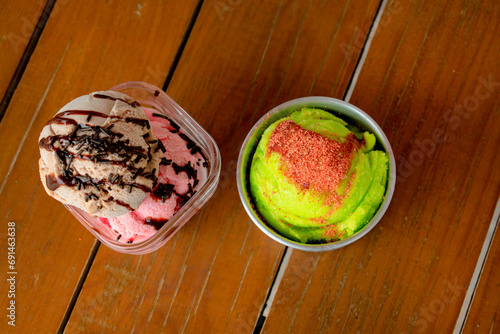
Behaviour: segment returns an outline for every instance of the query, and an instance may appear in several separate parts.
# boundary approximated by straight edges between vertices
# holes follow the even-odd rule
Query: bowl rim
[[[356,106],[345,101],[330,97],[316,96],[309,96],[290,100],[275,107],[265,114],[256,122],[248,133],[241,147],[238,158],[236,175],[238,191],[241,201],[247,213],[255,225],[270,238],[286,246],[305,251],[318,252],[338,249],[346,246],[360,239],[373,229],[381,219],[387,210],[394,194],[396,179],[396,165],[393,150],[387,137],[382,129],[375,120],[365,112]],[[354,115],[359,117],[364,121],[362,125],[367,125],[376,130],[375,136],[382,141],[381,143],[389,157],[389,173],[388,182],[383,200],[377,211],[369,223],[360,230],[348,238],[339,241],[322,244],[306,244],[297,242],[289,239],[279,234],[266,224],[260,217],[257,212],[252,206],[251,200],[243,180],[243,175],[247,173],[247,163],[243,161],[244,155],[254,135],[257,131],[262,131],[275,121],[270,119],[283,110],[285,115],[277,118],[279,119],[287,116],[292,112],[304,107],[312,107],[314,104],[317,109],[321,105],[321,109],[339,114],[350,118]],[[253,158],[253,153],[248,155],[248,162]],[[252,144],[255,147],[260,140],[260,135],[258,140]],[[345,114],[346,109],[353,114]],[[339,108],[334,110],[333,106]],[[290,112],[286,114],[289,108]]]

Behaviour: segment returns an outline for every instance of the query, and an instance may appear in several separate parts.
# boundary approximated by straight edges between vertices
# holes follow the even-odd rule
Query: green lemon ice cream
[[[250,170],[250,188],[257,210],[267,223],[280,234],[292,240],[303,243],[322,243],[342,240],[354,234],[369,222],[382,202],[387,183],[388,157],[385,152],[374,150],[376,139],[372,133],[364,132],[333,115],[320,109],[303,108],[269,126],[263,134],[255,152]]]

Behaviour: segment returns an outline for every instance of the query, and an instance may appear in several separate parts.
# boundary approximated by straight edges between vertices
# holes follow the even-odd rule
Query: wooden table
[[[358,333],[500,333],[500,237],[496,231],[499,216],[500,172],[500,3],[494,0],[418,1],[388,0],[307,1],[193,0],[103,1],[23,0],[1,2],[0,43],[0,115],[0,192],[2,281],[0,303],[3,312],[0,333]],[[45,122],[65,103],[78,96],[133,80],[159,85],[214,137],[222,154],[221,180],[216,194],[173,239],[157,252],[142,256],[122,255],[100,244],[64,207],[45,194],[38,175],[38,135]],[[253,225],[239,201],[235,178],[236,159],[245,135],[260,116],[278,104],[294,98],[315,95],[343,98],[365,110],[381,125],[392,144],[398,166],[396,192],[387,213],[372,232],[355,243],[334,252],[310,253],[289,249],[271,240]],[[15,224],[15,266],[7,268],[9,221]],[[15,327],[9,325],[8,306],[15,301]],[[14,277],[14,297],[8,280]]]

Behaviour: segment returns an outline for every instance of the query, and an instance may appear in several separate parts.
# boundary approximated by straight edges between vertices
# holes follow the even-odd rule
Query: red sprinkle
[[[342,239],[342,238],[345,233],[346,232],[340,232],[337,228],[336,226],[330,225],[331,226],[326,226],[324,229],[323,235],[326,237],[327,237],[332,240],[338,240]]]
[[[296,184],[298,188],[304,190],[309,189],[325,194],[327,204],[334,204],[340,202],[341,200],[335,191],[340,181],[346,178],[351,165],[353,153],[359,148],[359,143],[354,135],[348,136],[345,142],[341,144],[335,140],[329,139],[315,132],[306,130],[301,127],[290,120],[279,123],[269,140],[267,155],[274,151],[281,155],[281,162],[284,166],[284,174]]]

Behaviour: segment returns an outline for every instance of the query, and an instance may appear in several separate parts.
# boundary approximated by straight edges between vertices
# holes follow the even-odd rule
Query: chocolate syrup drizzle
[[[148,147],[147,153],[142,147],[130,145],[129,139],[121,140],[123,134],[112,131],[114,124],[105,127],[79,123],[69,116],[78,115],[87,116],[85,121],[89,121],[92,117],[109,118],[121,118],[117,116],[107,115],[96,111],[86,110],[68,110],[58,114],[52,119],[48,121],[47,125],[55,124],[74,125],[73,131],[68,135],[58,135],[42,138],[39,142],[39,147],[49,151],[53,151],[63,166],[63,171],[61,175],[47,175],[45,180],[48,189],[53,191],[62,185],[70,187],[78,187],[78,190],[87,189],[94,189],[98,192],[108,193],[104,186],[109,185],[117,185],[123,188],[127,187],[130,193],[135,187],[145,192],[150,192],[151,188],[137,182],[125,182],[120,175],[109,174],[108,178],[103,180],[92,178],[88,175],[75,175],[72,166],[73,159],[90,160],[96,163],[102,163],[123,166],[133,174],[133,181],[139,176],[153,181],[153,185],[157,183],[156,170],[146,171],[141,168],[136,168],[135,164],[143,159],[152,160],[151,147]],[[148,119],[127,118],[126,122],[136,124],[144,128],[151,129]],[[129,102],[122,99],[95,93],[94,97],[113,100],[120,100],[134,107],[140,105],[136,102]],[[130,210],[134,210],[128,204],[110,197],[105,202],[114,201]],[[85,201],[100,199],[96,194],[86,192]],[[118,160],[109,160],[108,156],[116,153]],[[156,150],[165,148],[157,142]]]
[[[168,117],[162,114],[156,113],[151,114],[155,117],[159,117],[167,120],[174,129],[175,130],[171,130],[171,133],[179,133],[180,127],[173,121]]]
[[[136,101],[134,101],[130,102],[124,99],[120,98],[116,98],[111,96],[100,94],[93,94],[95,95],[91,95],[95,98],[106,99],[114,101],[118,100],[128,104],[134,108],[135,108],[141,105]]]
[[[118,200],[111,196],[107,199],[103,201],[106,202],[115,202],[115,203],[124,207],[130,211],[134,210],[129,204],[122,201]]]
[[[186,135],[184,133],[180,133],[180,129],[179,125],[178,125],[168,117],[165,115],[158,113],[151,114],[155,117],[159,117],[167,120],[173,128],[174,129],[169,132],[174,133],[179,133],[179,136],[187,142],[187,148],[193,156],[197,153],[198,153],[203,157],[204,161],[202,164],[204,168],[208,167],[208,164],[207,159],[200,147]]]
[[[145,192],[151,191],[152,198],[164,202],[175,194],[177,198],[176,212],[196,193],[195,189],[199,182],[196,169],[189,161],[186,165],[181,166],[162,156],[160,164],[165,166],[172,165],[176,174],[183,172],[187,174],[188,178],[194,180],[192,184],[188,182],[188,191],[184,194],[180,194],[176,191],[174,185],[166,183],[157,183],[156,171],[144,172],[143,168],[135,168],[134,164],[143,159],[151,160],[151,146],[146,153],[141,147],[129,145],[129,140],[119,140],[124,135],[112,131],[113,124],[107,127],[94,126],[79,123],[67,116],[78,115],[87,116],[86,120],[87,124],[93,117],[108,118],[119,118],[94,111],[80,110],[68,110],[57,115],[46,124],[52,124],[75,125],[74,129],[70,135],[58,136],[51,136],[41,139],[39,143],[40,147],[50,151],[54,151],[64,167],[63,175],[56,176],[47,174],[46,179],[47,189],[54,190],[62,185],[76,187],[80,190],[88,187],[91,191],[85,193],[85,200],[98,200],[98,196],[92,192],[93,189],[107,193],[106,185],[117,185],[123,188],[128,187],[129,193],[134,188],[138,188]],[[132,181],[140,176],[148,179],[153,180],[153,189],[148,188],[144,185],[133,182],[124,182],[122,176],[117,174],[109,174],[108,178],[104,180],[93,179],[89,176],[74,175],[71,165],[74,158],[90,160],[97,162],[123,166],[133,173]],[[198,145],[187,136],[179,131],[180,127],[165,115],[154,113],[153,116],[160,117],[168,120],[173,129],[171,133],[179,133],[180,137],[186,141],[186,145],[192,156],[199,152],[203,159],[202,167],[208,167],[207,159]],[[166,224],[168,219],[147,217],[144,222],[158,230]],[[123,99],[95,93],[94,98],[117,100],[124,102],[135,108],[140,104],[136,102],[129,102]],[[126,122],[150,129],[150,122],[144,119],[126,118]],[[129,204],[109,196],[104,202],[114,202],[132,211],[134,210]],[[148,141],[148,144],[156,144],[155,151],[161,150],[164,154],[166,150],[160,139],[156,141]],[[105,158],[115,152],[122,160],[109,160]],[[144,140],[150,136],[147,131],[143,136]],[[68,148],[74,148],[77,153],[70,152]],[[132,243],[133,239],[126,242]],[[200,158],[197,163],[199,167]],[[120,234],[117,239],[121,238]]]
[[[147,217],[145,220],[145,224],[153,226],[156,229],[154,230],[158,230],[165,225],[168,221],[168,219]]]
[[[160,200],[163,202],[171,198],[172,194],[177,194],[174,189],[176,185],[165,183],[159,183],[152,189],[151,194],[152,199]]]

